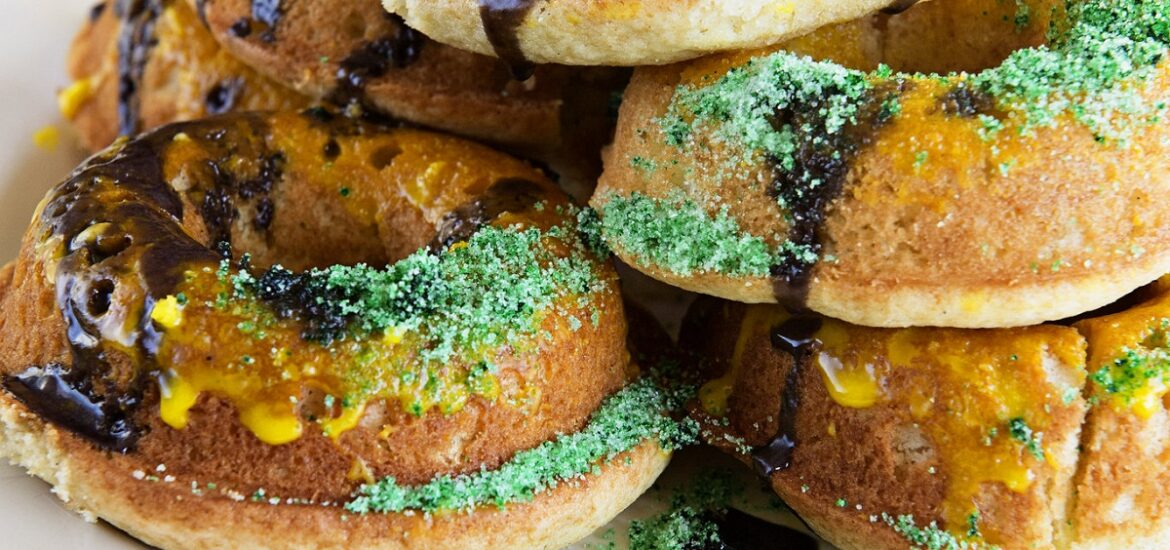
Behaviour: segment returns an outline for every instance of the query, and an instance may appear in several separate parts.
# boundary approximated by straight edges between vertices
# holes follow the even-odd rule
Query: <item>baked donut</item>
[[[536,168],[481,146],[431,133],[371,125],[316,109],[301,113],[230,115],[170,125],[100,152],[50,192],[35,215],[17,260],[2,273],[0,334],[8,343],[0,353],[0,453],[48,482],[73,509],[105,519],[147,543],[169,548],[251,547],[558,547],[586,535],[632,502],[657,476],[683,432],[664,412],[671,399],[653,383],[639,380],[625,343],[626,327],[616,277],[580,211]]]
[[[433,39],[466,50],[499,56],[522,74],[525,66],[535,63],[619,66],[655,65],[699,57],[712,52],[764,46],[789,39],[828,24],[853,19],[884,7],[898,12],[917,0],[803,1],[779,0],[732,2],[716,0],[689,1],[682,4],[669,0],[574,1],[522,0],[382,0],[387,10],[403,17],[407,23]]]
[[[708,380],[693,407],[693,416],[702,421],[706,440],[753,465],[775,490],[818,534],[842,549],[959,548],[1161,548],[1170,543],[1170,505],[1163,493],[1170,465],[1166,448],[1167,404],[1167,328],[1170,324],[1170,292],[1151,286],[1113,307],[1122,311],[1065,324],[1006,329],[866,328],[814,315],[791,315],[778,305],[746,305],[705,298],[692,310],[681,341],[693,343]]]
[[[529,82],[512,82],[506,67],[497,60],[434,43],[385,13],[376,0],[280,3],[237,1],[140,0],[118,3],[109,0],[75,40],[68,65],[75,83],[61,94],[65,113],[79,128],[86,145],[94,150],[108,145],[116,135],[130,135],[171,121],[188,120],[229,111],[297,109],[321,101],[359,106],[364,110],[521,149],[528,154],[545,153],[564,147],[595,147],[596,135],[607,136],[611,121],[606,114],[610,91],[623,80],[611,70],[594,70],[571,74],[561,67],[541,67]]]
[[[1170,152],[1170,126],[1160,123],[1170,82],[1164,59],[1170,37],[1163,3],[1102,0],[1020,3],[961,0],[922,4],[898,16],[851,23],[796,41],[790,51],[740,52],[667,67],[638,69],[623,99],[616,138],[592,203],[602,216],[604,238],[622,259],[653,277],[687,289],[744,302],[780,302],[865,326],[1012,327],[1069,317],[1112,302],[1170,271],[1170,211],[1156,197],[1170,191],[1164,160]],[[1051,38],[1046,45],[1019,49],[1000,62],[959,47],[999,41],[1022,46],[1043,40],[1051,17]],[[944,65],[977,68],[982,60],[998,64],[981,72],[926,75],[899,71],[913,51],[928,69]],[[796,52],[846,60],[863,69],[885,59],[901,66],[864,71],[813,60]],[[887,32],[890,28],[955,29],[957,38],[945,33],[923,44],[920,33]]]

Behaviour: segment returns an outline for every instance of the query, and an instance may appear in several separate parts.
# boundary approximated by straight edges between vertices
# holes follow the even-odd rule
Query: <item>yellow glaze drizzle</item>
[[[726,372],[721,376],[704,384],[699,391],[700,404],[708,414],[720,417],[727,415],[728,401],[742,368],[743,357],[751,338],[783,321],[788,317],[787,313],[778,308],[760,307],[751,307],[743,317],[729,366]]]
[[[1120,412],[1128,411],[1145,421],[1166,408],[1165,401],[1170,390],[1170,293],[1165,285],[1169,277],[1159,282],[1158,296],[1138,306],[1113,315],[1078,322],[1076,327],[1085,334],[1089,345],[1088,363],[1092,382],[1091,391],[1093,398],[1108,404]]]

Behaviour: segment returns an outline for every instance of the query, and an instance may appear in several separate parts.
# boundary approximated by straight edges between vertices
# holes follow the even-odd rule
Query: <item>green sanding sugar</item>
[[[769,155],[785,170],[794,170],[798,150],[809,141],[824,140],[823,136],[839,133],[847,125],[853,123],[870,87],[866,73],[847,69],[839,65],[817,61],[785,52],[754,58],[743,66],[733,69],[713,84],[702,87],[679,86],[667,113],[659,122],[668,142],[679,147],[686,144],[693,129],[712,123],[717,137],[746,148],[747,152],[760,151]],[[819,116],[809,117],[819,127],[796,127],[790,123],[777,123],[776,113],[815,110]]]
[[[738,276],[766,276],[777,255],[763,239],[746,233],[725,208],[712,216],[696,203],[677,193],[668,199],[652,198],[636,192],[628,196],[612,195],[601,209],[601,232],[606,242],[635,256],[638,260],[681,275],[709,272],[715,272]]]
[[[689,420],[678,423],[665,413],[679,409],[694,391],[664,389],[647,379],[642,379],[621,390],[606,400],[582,430],[558,437],[535,448],[519,452],[497,469],[456,476],[441,475],[428,483],[416,486],[399,485],[392,477],[361,487],[357,496],[344,507],[354,513],[456,510],[466,510],[485,505],[504,506],[510,503],[531,501],[535,496],[562,483],[569,483],[600,471],[601,464],[653,438],[665,449],[672,450],[694,442],[698,432],[697,424]]]
[[[1170,383],[1170,319],[1160,319],[1152,328],[1152,334],[1146,338],[1143,347],[1138,349],[1124,349],[1121,356],[1090,374],[1090,380],[1105,393],[1116,397],[1124,403],[1131,403],[1138,392],[1148,387],[1152,380],[1159,380],[1164,383]]]
[[[680,550],[690,548],[718,548],[723,543],[715,520],[716,514],[726,510],[732,499],[743,492],[744,486],[727,470],[715,470],[700,474],[690,481],[690,485],[673,496],[670,509],[650,519],[632,521],[629,528],[629,546],[631,550]]]
[[[952,534],[940,528],[933,522],[925,527],[920,527],[916,524],[913,515],[902,515],[895,517],[882,513],[882,519],[900,535],[917,548],[923,548],[927,550],[964,550],[988,547],[985,545],[975,542],[960,540]]]
[[[667,143],[679,147],[692,147],[696,130],[711,129],[717,139],[740,147],[748,160],[757,152],[766,154],[784,170],[793,170],[797,152],[817,144],[817,140],[840,133],[856,119],[879,82],[897,83],[926,77],[954,86],[970,81],[978,91],[994,98],[1003,118],[1014,121],[1022,134],[1036,127],[1055,125],[1062,116],[1071,116],[1104,139],[1124,140],[1134,127],[1153,123],[1165,107],[1165,102],[1142,99],[1141,84],[1151,78],[1170,45],[1170,1],[1086,0],[1070,3],[1066,18],[1055,23],[1050,45],[1015,51],[999,66],[974,75],[912,75],[893,72],[884,67],[867,74],[783,51],[755,58],[708,85],[678,87],[666,114],[658,122]],[[786,114],[817,113],[799,128],[786,121]],[[1026,20],[1029,13],[1022,8],[1017,17]]]
[[[436,255],[424,249],[382,270],[367,265],[337,266],[296,274],[275,266],[257,279],[243,272],[234,277],[238,293],[266,301],[285,316],[301,317],[309,326],[308,336],[327,342],[352,335],[360,337],[390,329],[407,332],[422,339],[421,360],[445,362],[455,355],[479,356],[491,349],[513,344],[537,333],[543,315],[559,298],[607,291],[609,283],[597,276],[601,258],[583,241],[574,223],[569,227],[555,227],[549,230],[483,227],[463,244]],[[555,240],[567,246],[568,253],[555,254],[550,242]]]
[[[1170,45],[1170,1],[1147,1],[1088,0],[1069,4],[1067,29],[1052,33],[1050,46],[1017,50],[1000,65],[971,77],[978,88],[996,98],[1000,108],[1022,114],[1021,129],[1054,125],[1062,115],[1070,115],[1103,138],[1124,139],[1135,124],[1150,123],[1165,106],[1162,102],[1149,103],[1140,96],[1141,84],[1152,77]]]

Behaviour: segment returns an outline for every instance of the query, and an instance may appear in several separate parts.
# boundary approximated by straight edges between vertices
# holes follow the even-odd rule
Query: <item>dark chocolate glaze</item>
[[[835,133],[802,140],[795,154],[795,167],[788,171],[775,162],[772,167],[772,191],[787,207],[786,215],[789,219],[788,241],[796,246],[813,252],[817,258],[823,255],[821,228],[831,204],[842,192],[853,159],[871,140],[875,132],[894,115],[884,106],[901,93],[903,84],[880,85],[871,90],[868,99],[862,103],[853,123]],[[777,301],[791,311],[805,311],[809,285],[816,262],[793,254],[787,254],[771,269]],[[777,112],[771,122],[776,128],[826,127],[821,120],[829,110],[817,102]],[[810,181],[820,181],[818,185],[809,185]]]
[[[279,23],[284,14],[284,6],[282,6],[282,0],[251,0],[251,9],[252,19],[261,24],[263,28],[259,36],[262,41],[268,43],[275,41],[275,34]]]
[[[708,514],[709,518],[717,527],[720,540],[715,542],[708,541],[705,545],[695,547],[694,550],[771,550],[775,549],[796,550],[816,550],[818,546],[816,539],[806,534],[787,527],[767,522],[735,509],[728,509],[722,512],[712,512]]]
[[[495,182],[484,194],[471,201],[458,207],[443,218],[438,231],[428,248],[432,253],[440,253],[455,243],[467,240],[482,227],[506,212],[521,212],[529,209],[543,197],[542,189],[538,184],[524,179],[509,178]]]
[[[183,227],[184,201],[164,177],[162,156],[180,132],[200,144],[210,157],[205,166],[190,166],[190,189],[184,193],[203,210],[216,209],[216,216],[233,217],[235,200],[262,200],[280,176],[281,154],[265,150],[266,122],[254,114],[169,125],[91,158],[51,191],[38,220],[40,242],[60,242],[61,255],[55,268],[55,299],[63,318],[72,359],[69,365],[49,364],[3,378],[3,386],[36,413],[108,450],[130,452],[143,430],[134,420],[150,382],[159,375],[155,361],[162,338],[149,316],[156,301],[176,291],[188,270],[219,265],[220,255],[196,239]],[[251,167],[247,176],[230,173],[233,157]],[[108,330],[116,330],[123,345],[108,345]],[[135,364],[129,373],[113,364]],[[212,222],[208,232],[223,231]],[[132,327],[126,334],[116,327]]]
[[[7,377],[3,380],[4,388],[27,406],[51,422],[84,436],[104,448],[118,452],[125,452],[134,447],[139,433],[126,413],[137,406],[137,397],[127,394],[112,400],[96,394],[90,380],[84,376],[78,376],[78,371],[55,363],[42,367],[35,367],[18,374]]]
[[[801,378],[805,365],[811,361],[821,344],[814,336],[823,323],[819,317],[798,315],[787,320],[775,328],[770,337],[775,349],[792,357],[792,365],[786,376],[781,401],[778,432],[768,444],[753,450],[751,454],[753,464],[760,475],[768,479],[775,472],[787,469],[790,465],[793,452],[798,442],[796,435],[796,416],[799,409],[801,397]]]
[[[526,57],[520,45],[517,33],[527,16],[536,4],[538,0],[479,0],[480,14],[485,33],[496,54],[509,68],[514,79],[522,81],[531,77],[536,67]]]
[[[245,83],[243,77],[236,77],[226,79],[216,84],[208,93],[205,99],[205,109],[209,115],[216,115],[225,113],[233,110],[245,87]]]
[[[242,17],[234,22],[228,29],[228,32],[233,36],[237,38],[247,38],[252,33],[252,23],[250,18]]]
[[[337,75],[337,87],[330,100],[341,105],[355,103],[366,104],[365,95],[365,88],[369,81],[385,76],[391,69],[400,69],[409,66],[418,59],[426,42],[425,36],[408,26],[396,15],[386,14],[393,23],[394,30],[388,35],[373,41],[364,43],[345,57],[339,64]]]
[[[881,12],[888,15],[895,15],[904,12],[917,4],[921,0],[896,0],[885,8],[882,9]]]
[[[154,31],[156,20],[161,14],[167,0],[118,0],[115,6],[115,12],[123,22],[117,44],[118,50],[118,110],[119,132],[128,136],[136,134],[140,128],[140,90],[150,53],[157,41]]]

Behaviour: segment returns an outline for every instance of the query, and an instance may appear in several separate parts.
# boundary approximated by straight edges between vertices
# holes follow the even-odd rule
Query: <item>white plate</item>
[[[62,179],[84,158],[68,125],[62,120],[56,109],[55,91],[68,83],[63,64],[71,38],[87,16],[93,0],[3,0],[4,12],[0,24],[0,114],[0,263],[14,257],[21,237],[38,202],[48,188]],[[90,524],[65,509],[45,483],[0,460],[0,548],[39,549],[110,550],[142,548],[141,544],[105,524]],[[654,515],[667,507],[663,491],[645,497],[591,540],[582,542],[605,546],[615,539],[623,546],[626,527],[632,519]],[[732,468],[738,466],[708,451],[691,452],[675,464],[664,479],[664,486],[676,485],[690,472],[714,462]],[[42,148],[34,144],[33,134],[52,126],[60,135],[56,148]],[[771,516],[779,522],[794,526],[799,523],[789,515]],[[766,505],[748,507],[753,513],[767,513]],[[768,498],[753,491],[752,497],[763,503]]]

